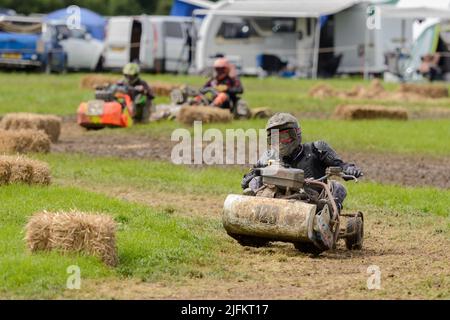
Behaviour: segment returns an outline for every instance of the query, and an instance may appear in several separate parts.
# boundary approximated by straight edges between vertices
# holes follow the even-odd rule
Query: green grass
[[[145,206],[121,201],[75,188],[53,186],[48,188],[15,185],[1,187],[0,200],[1,206],[0,213],[0,297],[31,297],[48,298],[60,294],[65,288],[68,275],[67,268],[72,265],[80,266],[82,279],[91,279],[109,277],[138,277],[146,281],[155,281],[163,277],[168,278],[200,273],[199,269],[208,264],[212,265],[217,242],[213,232],[219,225],[209,220],[189,219],[171,216],[171,212],[159,212]],[[117,239],[120,263],[117,269],[108,268],[97,258],[74,254],[62,256],[56,252],[48,253],[30,254],[25,246],[23,229],[29,216],[42,210],[57,211],[72,209],[89,212],[100,212],[111,215],[120,224]]]
[[[11,112],[23,111],[64,115],[74,114],[81,101],[85,101],[93,98],[93,91],[80,88],[80,80],[86,75],[82,73],[74,73],[67,75],[53,75],[17,73],[0,73],[0,115]],[[360,100],[344,100],[335,98],[329,99],[313,99],[308,96],[309,89],[323,80],[309,80],[269,78],[265,79],[251,78],[242,78],[245,89],[244,99],[248,101],[251,107],[259,107],[266,106],[275,111],[289,111],[300,115],[304,112],[313,113],[330,114],[336,105],[343,103],[376,104],[391,106],[398,105],[398,102],[390,101]],[[179,84],[187,84],[198,87],[205,83],[207,79],[197,76],[150,75],[146,74],[142,77],[149,82],[161,81]],[[450,99],[443,99],[438,101],[428,102],[401,102],[402,105],[406,106],[411,110],[419,110],[432,106],[436,106],[448,108]],[[340,89],[349,89],[359,84],[364,84],[363,80],[357,79],[338,79],[326,80],[329,84]],[[155,100],[155,104],[168,102],[167,98],[159,97]],[[386,88],[390,90],[395,89],[398,85],[390,84],[385,84]]]
[[[66,285],[68,265],[80,265],[83,279],[132,277],[152,281],[198,276],[205,272],[212,274],[221,269],[216,253],[227,245],[219,218],[204,218],[182,217],[168,208],[155,208],[111,198],[104,195],[85,191],[90,187],[104,192],[119,187],[131,192],[163,192],[187,196],[213,196],[218,200],[229,194],[241,192],[240,183],[242,176],[248,169],[243,167],[211,167],[177,166],[166,162],[105,158],[66,154],[47,154],[33,157],[49,162],[55,185],[47,188],[18,185],[0,187],[0,297],[50,298],[60,296]],[[338,99],[317,100],[308,97],[307,92],[317,81],[301,80],[245,78],[246,98],[252,106],[267,106],[276,111],[288,111],[300,116],[305,141],[326,140],[338,151],[356,151],[400,153],[430,156],[450,156],[450,120],[372,121],[346,121],[303,119],[302,115],[309,112],[329,114],[337,104],[345,102]],[[110,214],[119,223],[118,240],[120,263],[118,268],[112,269],[106,267],[96,258],[80,255],[61,255],[57,253],[43,253],[32,255],[26,251],[23,229],[29,216],[43,210],[56,211],[69,209]],[[84,74],[71,74],[64,76],[15,73],[2,73],[0,77],[0,115],[9,112],[25,111],[73,116],[80,101],[92,98],[92,91],[80,89],[79,84]],[[346,183],[349,192],[345,209],[352,211],[361,210],[368,214],[379,211],[410,216],[431,215],[450,217],[449,208],[450,190],[430,188],[415,188],[362,182],[358,184]],[[88,133],[93,135],[116,134],[137,134],[168,137],[180,125],[175,122],[160,122],[124,130],[106,130]],[[198,77],[159,75],[145,75],[145,80],[201,85],[205,79]],[[266,120],[250,120],[223,124],[205,125],[204,129],[217,128],[223,131],[229,128],[263,128]],[[450,99],[435,102],[407,102],[405,106],[417,111],[432,106],[448,107]],[[348,89],[361,82],[353,79],[328,81],[336,88]],[[450,222],[441,229],[450,234]],[[156,103],[166,103],[168,98],[157,98]],[[388,85],[388,89],[394,89],[396,85]],[[393,101],[380,104],[394,105]]]
[[[450,156],[450,119],[398,121],[380,120],[368,120],[356,121],[334,120],[300,119],[303,133],[304,142],[320,140],[325,140],[338,151],[363,151],[370,152],[436,156]],[[193,134],[193,127],[180,126],[177,122],[164,121],[147,125],[136,126],[126,130],[117,130],[113,129],[90,133],[96,135],[127,134],[131,136],[137,134],[170,139],[172,132],[180,127],[188,130]],[[250,120],[248,121],[238,121],[226,124],[211,124],[203,125],[203,134],[209,128],[217,128],[224,134],[227,129],[264,129],[267,120]]]
[[[239,192],[239,180],[247,169],[213,167],[203,168],[188,167],[164,162],[158,162],[139,160],[122,160],[114,158],[99,158],[80,155],[54,155],[39,156],[39,158],[49,162],[52,168],[52,173],[56,182],[61,182],[75,186],[89,185],[130,186],[140,189],[167,192],[201,194],[206,193],[216,195],[221,195],[231,192]]]
[[[33,187],[21,185],[2,186],[0,196],[0,292],[0,297],[52,298],[61,294],[65,287],[68,275],[66,271],[69,265],[78,265],[81,269],[83,279],[105,279],[131,277],[148,281],[169,280],[207,275],[220,277],[224,275],[216,255],[219,250],[228,250],[229,242],[223,241],[225,234],[218,217],[206,218],[180,217],[168,209],[155,209],[142,205],[114,199],[103,195],[82,190],[87,187],[95,187],[106,192],[110,188],[118,186],[125,188],[130,192],[144,190],[150,194],[154,191],[168,192],[192,196],[201,195],[212,195],[222,199],[229,193],[240,193],[240,180],[246,169],[234,167],[228,168],[210,167],[201,169],[158,162],[50,154],[37,157],[49,162],[53,172],[55,187]],[[96,258],[76,254],[62,256],[56,252],[31,254],[26,250],[23,229],[29,216],[42,210],[55,211],[72,209],[89,212],[100,212],[111,215],[120,225],[118,233],[118,243],[120,263],[116,269],[107,268]],[[349,193],[346,203],[346,210],[351,211],[361,210],[369,215],[379,211],[410,216],[413,224],[413,216],[430,215],[450,217],[448,206],[450,191],[431,188],[411,188],[362,182],[358,184],[346,183]],[[439,232],[450,233],[450,223],[441,227]]]
[[[225,197],[228,193],[241,193],[240,182],[243,175],[248,169],[237,167],[204,167],[200,169],[193,167],[179,166],[167,163],[141,160],[124,160],[112,158],[94,158],[85,156],[48,155],[39,157],[50,163],[55,178],[58,183],[70,184],[82,186],[119,186],[136,190],[159,191],[193,195],[212,195]],[[449,203],[450,191],[430,187],[418,188],[368,183],[363,181],[357,184],[349,182],[345,183],[349,190],[348,203],[349,209],[356,210],[361,207],[368,208],[376,208],[404,214],[433,214],[450,217]]]

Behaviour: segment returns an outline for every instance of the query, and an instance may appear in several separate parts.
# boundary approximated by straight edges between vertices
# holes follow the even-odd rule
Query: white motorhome
[[[104,65],[105,69],[119,69],[129,62],[138,61],[143,69],[158,72],[176,72],[185,71],[188,66],[189,54],[193,49],[189,37],[193,18],[162,16],[149,16],[143,15],[131,17],[127,16],[115,17],[110,18],[108,22],[107,31],[105,42]]]

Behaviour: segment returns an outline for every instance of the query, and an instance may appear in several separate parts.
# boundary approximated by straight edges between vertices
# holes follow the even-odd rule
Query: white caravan
[[[149,16],[144,15],[132,17],[125,16],[119,17],[113,17],[109,19],[106,33],[104,59],[104,67],[107,69],[121,69],[126,63],[135,61],[139,62],[143,69],[158,72],[175,72],[186,71],[189,58],[189,54],[193,49],[189,41],[189,34],[192,23],[192,18],[161,16]]]
[[[199,32],[196,53],[196,68],[201,71],[211,66],[213,58],[219,54],[226,56],[240,67],[243,74],[258,74],[261,64],[259,58],[263,55],[271,55],[277,57],[296,70],[296,74],[303,77],[330,76],[336,73],[349,73],[380,74],[387,70],[387,58],[399,52],[407,52],[413,44],[413,24],[416,19],[432,16],[448,16],[448,10],[439,14],[438,10],[429,8],[402,8],[393,4],[381,4],[387,1],[375,0],[370,1],[354,0],[221,0],[209,10],[197,10],[196,15],[205,14],[206,16]]]
[[[296,68],[297,72],[304,76],[310,76],[317,73],[320,42],[320,31],[321,17],[335,14],[358,3],[358,0],[307,0],[303,1],[295,0],[240,0],[236,1],[222,0],[208,10],[196,10],[196,15],[207,14],[199,30],[196,54],[196,68],[200,71],[208,68],[216,55],[223,55],[227,57],[240,67],[242,74],[258,74],[261,64],[261,56],[277,57],[272,60],[276,65],[277,58],[289,66]]]

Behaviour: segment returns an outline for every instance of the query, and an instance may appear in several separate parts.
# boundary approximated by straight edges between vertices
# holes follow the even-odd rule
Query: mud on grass
[[[119,280],[111,279],[87,281],[83,290],[75,293],[66,291],[62,297],[67,298],[138,299],[378,299],[450,299],[450,271],[448,264],[450,257],[450,228],[448,218],[423,215],[394,214],[375,208],[366,207],[366,226],[365,246],[362,251],[347,251],[341,242],[337,249],[315,257],[296,251],[291,244],[273,243],[267,248],[247,248],[239,246],[236,242],[219,231],[222,249],[217,262],[220,266],[214,273],[207,269],[191,274],[177,282],[165,281],[142,281],[142,279],[131,279]],[[367,290],[367,268],[372,265],[380,266],[381,273],[381,290]]]
[[[444,188],[450,188],[450,154],[439,155],[430,155],[418,146],[416,153],[404,152],[393,153],[366,150],[360,151],[353,151],[351,145],[346,146],[344,141],[332,141],[331,144],[345,161],[354,162],[362,168],[365,174],[364,180],[409,186],[428,186]],[[79,153],[94,156],[106,156],[130,159],[145,159],[171,162],[172,147],[177,143],[170,141],[170,133],[159,135],[153,128],[150,134],[145,132],[146,127],[136,128],[137,134],[130,134],[126,131],[112,130],[101,132],[88,132],[71,122],[64,122],[62,135],[59,143],[52,146],[53,152],[67,154]],[[367,148],[378,142],[374,134],[374,139],[366,138]],[[320,139],[320,132],[311,125],[313,138]],[[430,137],[430,143],[437,143],[435,138]],[[382,132],[383,128],[375,129]],[[328,141],[326,133],[324,139]],[[440,148],[438,143],[435,148]],[[414,149],[411,145],[408,149]]]
[[[203,194],[200,188],[193,188],[191,192],[184,193],[176,191],[168,192],[125,186],[93,186],[93,190],[130,201],[146,204],[177,216],[212,218],[217,227],[216,232],[221,249],[216,261],[218,265],[212,272],[208,267],[174,282],[169,280],[157,281],[145,281],[133,278],[123,280],[111,279],[87,281],[85,289],[75,293],[64,292],[63,298],[146,299],[377,299],[449,299],[450,270],[448,264],[450,257],[450,224],[448,208],[448,192],[436,189],[395,187],[365,183],[360,185],[347,184],[350,190],[345,209],[351,212],[361,209],[365,214],[365,242],[363,251],[348,251],[341,242],[336,250],[314,257],[297,252],[292,245],[277,242],[266,248],[243,248],[230,238],[220,226],[221,210],[225,195],[221,191]],[[367,268],[372,265],[378,265],[382,271],[381,290],[367,290]]]

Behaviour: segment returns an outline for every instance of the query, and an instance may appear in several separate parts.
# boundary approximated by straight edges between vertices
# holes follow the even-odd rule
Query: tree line
[[[0,0],[0,8],[6,8],[15,10],[18,14],[44,13],[48,13],[58,9],[64,8],[72,5],[76,5],[87,8],[100,14],[107,16],[121,15],[150,14],[169,14],[173,0],[81,0],[77,1],[71,0],[29,0],[25,1],[21,0]]]

